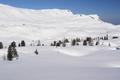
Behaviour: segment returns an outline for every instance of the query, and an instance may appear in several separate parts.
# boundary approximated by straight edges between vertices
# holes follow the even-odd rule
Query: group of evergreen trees
[[[99,45],[100,44],[99,40],[100,42],[100,39],[90,38],[92,37],[86,37],[86,39],[74,38],[70,40],[68,39],[61,40],[55,41],[54,40],[52,44],[51,42],[51,46],[61,47],[59,46],[64,47],[66,47],[67,43],[71,44],[71,46],[77,46],[81,44],[84,46],[90,46]]]
[[[79,45],[79,42],[81,42],[80,38],[74,38],[76,39],[72,39],[71,42],[71,46]]]
[[[26,45],[25,41],[23,39],[18,45],[18,47],[25,47]]]
[[[107,35],[101,37],[97,37],[101,40],[108,40],[109,38],[108,33]]]
[[[83,42],[84,47],[85,46],[90,45],[88,46],[93,46],[94,45],[93,40],[91,37],[87,37]]]
[[[63,47],[66,47],[68,42],[70,44],[72,45],[70,46],[75,46],[80,45],[81,42],[83,46],[91,46],[98,45],[101,43],[98,41],[103,40],[109,40],[107,39],[109,38],[107,34],[106,36],[93,38],[89,37],[86,37],[86,39],[75,38],[71,39],[71,40],[66,38],[62,40],[54,41],[53,42],[52,44],[51,42],[51,46],[61,47],[59,46]],[[23,40],[17,45],[16,46],[16,42],[14,41],[9,45],[8,49],[7,60],[12,61],[14,57],[15,58],[19,58],[17,57],[19,56],[16,49],[17,46],[20,47],[25,47],[26,45],[25,41]],[[44,44],[41,44],[40,40],[39,39],[36,45],[37,46],[44,46]],[[4,43],[0,42],[0,49],[3,49],[3,44]],[[37,48],[34,53],[37,55],[38,55],[38,53]],[[32,45],[31,46],[35,45],[33,44],[35,43],[31,43]],[[117,37],[113,37],[113,39],[115,38],[119,38]],[[110,42],[109,45],[110,47]]]
[[[61,47],[66,47],[66,44],[70,42],[69,41],[68,39],[64,39],[64,40],[53,41],[55,42],[51,43],[51,46],[55,46],[58,47],[63,46]]]

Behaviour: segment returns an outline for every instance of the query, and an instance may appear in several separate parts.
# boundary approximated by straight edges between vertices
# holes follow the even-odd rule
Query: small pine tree
[[[104,40],[108,40],[108,35],[106,35],[105,37],[104,35]]]
[[[58,42],[54,41],[53,46],[56,46],[57,43]]]
[[[39,39],[37,45],[37,46],[41,46],[41,43]]]
[[[62,44],[62,47],[66,47],[66,43],[64,41]]]
[[[21,46],[24,47],[25,45],[25,41],[23,39],[21,42]]]
[[[52,42],[50,45],[50,46],[54,46]]]
[[[60,40],[57,42],[61,45],[63,42]]]
[[[18,58],[17,49],[16,51],[15,47],[12,47],[11,44],[8,48],[7,60],[12,61],[13,59],[14,58]]]
[[[92,39],[89,41],[88,42],[89,46],[93,46],[93,44],[94,44]]]
[[[19,43],[18,46],[19,47],[22,45]]]
[[[92,38],[91,37],[87,37],[86,40],[87,41],[91,41]]]
[[[4,43],[0,42],[0,49],[3,49],[3,44]]]
[[[13,41],[11,44],[11,47],[16,47],[16,42]]]
[[[77,40],[73,39],[71,45],[74,46],[76,45],[76,41]]]
[[[56,47],[60,47],[60,43],[58,43],[60,42],[56,43]]]
[[[45,46],[43,43],[42,46]]]
[[[68,43],[69,43],[69,40],[68,39],[64,39],[63,42]]]
[[[12,61],[13,57],[12,47],[10,45],[8,49],[7,60]]]
[[[80,42],[80,38],[76,38],[76,42]]]
[[[85,39],[83,42],[83,46],[86,46],[87,45],[87,41]]]

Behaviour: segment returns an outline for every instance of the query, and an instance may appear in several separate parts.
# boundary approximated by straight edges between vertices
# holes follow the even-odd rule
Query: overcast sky
[[[120,0],[0,0],[1,5],[2,4],[6,4],[11,5],[17,7],[27,8],[36,9],[50,9],[55,8],[64,9],[68,9],[74,12],[74,13],[87,14],[98,14],[101,18],[102,19],[105,21],[110,22],[114,24],[120,24]]]

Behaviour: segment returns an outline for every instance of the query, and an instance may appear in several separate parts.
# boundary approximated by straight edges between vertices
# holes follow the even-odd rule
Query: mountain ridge
[[[3,36],[0,36],[1,39],[4,40],[12,40],[12,39],[16,40],[23,39],[30,40],[34,38],[35,39],[49,40],[53,39],[57,39],[61,37],[61,38],[68,37],[88,36],[96,36],[105,34],[109,32],[114,32],[114,31],[118,33],[120,30],[120,28],[117,28],[119,27],[112,24],[104,22],[100,19],[98,15],[94,14],[89,15],[81,14],[75,14],[71,11],[70,10],[56,9],[44,9],[40,10],[26,9],[13,7],[8,5],[0,4],[0,34]]]

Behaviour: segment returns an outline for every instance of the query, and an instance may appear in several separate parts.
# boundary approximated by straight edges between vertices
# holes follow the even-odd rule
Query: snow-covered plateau
[[[0,42],[3,42],[4,49],[0,49],[0,80],[119,80],[120,78],[120,44],[120,25],[115,25],[105,22],[104,22],[100,19],[98,15],[94,14],[90,15],[80,14],[75,14],[68,10],[54,9],[32,10],[34,9],[25,9],[13,7],[8,5],[0,4]],[[54,41],[55,40],[62,40],[66,38],[70,40],[74,38],[86,39],[84,38],[89,37],[96,38],[106,36],[106,35],[110,38],[107,40],[103,40],[103,39],[99,41],[99,45],[89,46],[83,46],[81,41],[78,46],[71,46],[69,42],[66,47],[65,47],[59,46],[61,47],[50,46],[50,43]],[[17,60],[10,61],[6,60],[6,58],[8,50],[8,44],[9,46],[12,41],[14,41],[18,44],[21,40],[25,40],[26,42],[26,47],[16,47],[17,53],[18,51],[19,56]],[[39,40],[46,45],[42,46],[36,46],[34,45],[30,46],[31,42],[34,42],[35,40]],[[37,49],[39,54],[37,55],[33,52]],[[114,37],[115,39],[112,38]],[[117,47],[118,49],[115,48]]]

